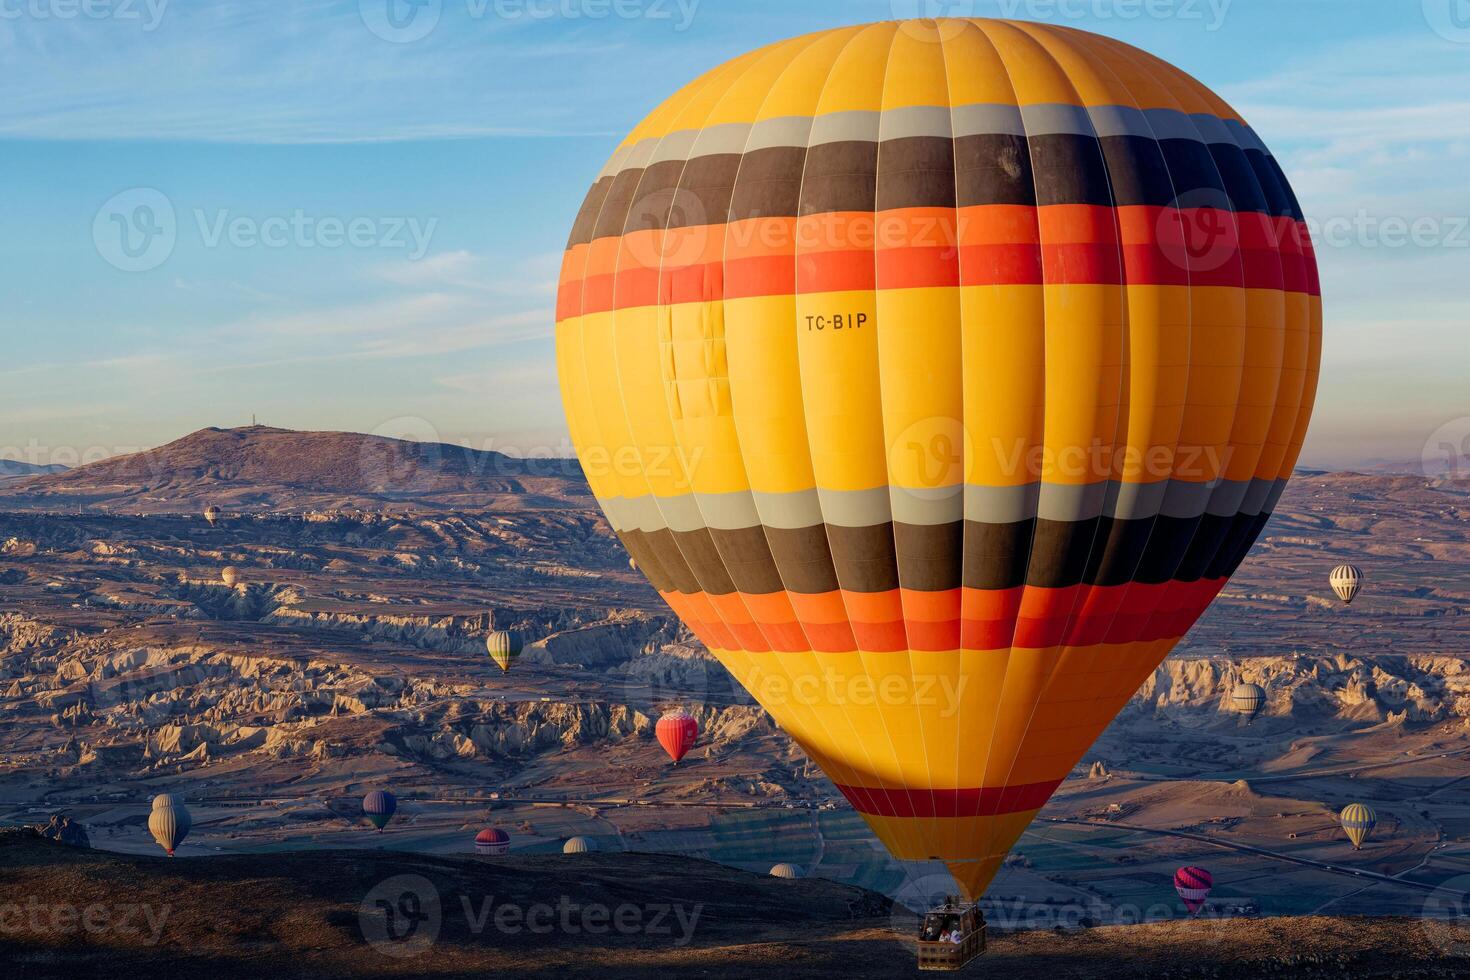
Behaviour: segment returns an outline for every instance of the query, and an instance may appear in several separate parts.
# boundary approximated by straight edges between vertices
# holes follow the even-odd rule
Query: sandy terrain
[[[394,444],[319,433],[303,443],[275,430],[207,431],[137,460],[3,485],[0,500],[0,822],[31,822],[64,810],[87,825],[95,846],[123,853],[155,853],[144,826],[149,798],[160,791],[184,793],[196,819],[183,856],[379,847],[383,839],[364,830],[357,802],[368,789],[391,786],[404,803],[387,835],[394,849],[460,856],[483,825],[507,829],[516,856],[556,852],[567,836],[592,836],[605,851],[669,852],[759,872],[789,860],[817,875],[921,904],[948,884],[936,867],[892,863],[824,778],[669,614],[624,555],[573,472],[449,448],[394,457]],[[1059,906],[1099,925],[1182,915],[1169,880],[1178,864],[1203,864],[1216,874],[1213,913],[1416,915],[1470,889],[1470,615],[1470,512],[1465,485],[1386,475],[1302,474],[1246,565],[1182,647],[1144,686],[1022,840],[991,892],[992,917],[1038,926]],[[681,766],[671,767],[651,736],[658,712],[678,703],[696,714],[705,736]],[[531,642],[515,670],[503,677],[482,653],[488,620],[523,631]],[[1333,814],[1353,799],[1372,804],[1381,823],[1362,852],[1350,849]],[[1364,567],[1370,586],[1346,608],[1326,589],[1326,570],[1345,559]],[[1270,704],[1249,728],[1224,709],[1238,679],[1264,684]],[[217,528],[196,516],[209,501],[226,510]],[[219,578],[226,565],[243,575],[233,588]]]

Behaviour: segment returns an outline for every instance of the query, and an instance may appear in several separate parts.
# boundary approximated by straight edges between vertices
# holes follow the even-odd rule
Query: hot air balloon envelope
[[[474,841],[476,853],[480,855],[503,855],[509,851],[509,836],[503,831],[497,828],[487,828],[480,831],[476,836]]]
[[[1361,849],[1362,844],[1368,839],[1377,822],[1375,810],[1363,803],[1352,803],[1345,807],[1340,813],[1340,821],[1355,850]]]
[[[362,804],[363,811],[372,825],[379,830],[383,829],[390,820],[396,811],[397,805],[396,797],[391,792],[376,790],[368,793],[364,798]]]
[[[1117,40],[1045,24],[947,18],[850,26],[779,42],[712,69],[655,109],[624,139],[593,184],[571,229],[557,297],[556,359],[571,434],[592,490],[638,567],[692,631],[828,775],[898,859],[946,861],[969,896],[979,896],[1022,831],[1098,735],[1220,591],[1268,519],[1297,458],[1313,402],[1320,347],[1320,292],[1303,216],[1274,158],[1235,110],[1189,75]]]
[[[1349,564],[1343,564],[1334,568],[1329,576],[1329,583],[1333,590],[1345,604],[1350,604],[1361,589],[1363,577],[1361,570],[1357,567]]]
[[[659,742],[673,761],[677,764],[696,743],[698,736],[698,725],[692,715],[681,709],[665,713],[657,723],[655,733]]]
[[[176,797],[161,796],[156,798],[148,820],[148,827],[155,840],[170,856],[174,855],[176,849],[187,836],[193,824],[188,810]]]
[[[523,641],[518,632],[507,630],[498,630],[488,633],[486,641],[487,650],[492,659],[504,672],[508,672],[513,661],[519,657],[523,648]]]
[[[1266,701],[1266,694],[1263,688],[1253,683],[1239,683],[1233,690],[1231,696],[1231,706],[1233,711],[1244,716],[1249,723],[1262,710]]]
[[[1191,914],[1197,913],[1204,904],[1212,888],[1213,882],[1212,875],[1204,869],[1192,866],[1178,868],[1174,877],[1174,884],[1177,892]]]

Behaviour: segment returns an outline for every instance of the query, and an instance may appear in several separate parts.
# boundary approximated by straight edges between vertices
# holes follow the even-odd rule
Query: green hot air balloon
[[[1367,840],[1376,824],[1376,814],[1371,807],[1361,803],[1351,803],[1341,811],[1340,821],[1355,850],[1360,850],[1363,843]]]
[[[190,814],[180,797],[172,794],[161,794],[154,799],[148,822],[149,829],[158,844],[163,847],[170,857],[174,856],[176,849],[188,835],[192,825]]]
[[[509,630],[496,630],[489,633],[486,640],[487,650],[492,660],[501,668],[502,672],[508,672],[512,663],[520,656],[523,648],[522,638],[517,632]]]

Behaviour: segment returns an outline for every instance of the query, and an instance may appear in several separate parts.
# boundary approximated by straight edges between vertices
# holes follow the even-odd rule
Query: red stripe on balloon
[[[915,817],[970,818],[1022,812],[1038,809],[1050,798],[1060,783],[1059,779],[1037,783],[1009,786],[952,789],[869,787],[837,785],[837,787],[859,812],[874,816],[893,817]]]

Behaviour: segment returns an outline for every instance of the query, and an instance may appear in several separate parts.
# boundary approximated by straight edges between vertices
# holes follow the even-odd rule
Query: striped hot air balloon
[[[773,44],[707,72],[653,111],[617,148],[588,193],[569,237],[557,301],[556,347],[562,395],[581,464],[613,528],[667,603],[828,775],[898,859],[944,859],[970,897],[981,893],[1024,828],[1104,727],[1215,597],[1267,521],[1297,458],[1316,390],[1321,314],[1316,269],[1301,213],[1274,157],[1230,106],[1185,73],[1116,40],[1044,24],[948,18],[851,26]]]
[[[657,739],[676,765],[696,743],[698,736],[698,725],[693,716],[683,709],[668,711],[660,717],[656,725],[655,732]]]
[[[369,821],[378,831],[382,830],[391,819],[396,811],[397,805],[396,797],[390,792],[379,790],[374,790],[365,795],[362,802],[362,808]]]
[[[212,527],[216,525],[220,519],[222,513],[219,507],[215,505],[209,505],[203,510],[203,515],[208,524]]]
[[[1334,568],[1329,575],[1329,583],[1332,589],[1345,604],[1350,604],[1361,589],[1363,575],[1359,568],[1350,564],[1342,564]]]
[[[497,856],[506,854],[509,849],[509,835],[497,828],[487,828],[480,831],[476,836],[474,840],[475,851],[477,855],[486,856]]]
[[[1205,869],[1193,866],[1185,866],[1176,870],[1174,877],[1174,887],[1191,915],[1196,914],[1204,905],[1213,885],[1212,875]]]
[[[148,821],[148,827],[156,842],[167,852],[168,856],[173,857],[176,849],[187,836],[192,826],[191,816],[181,797],[174,794],[160,794],[154,798]]]
[[[1241,682],[1235,686],[1231,695],[1231,707],[1233,711],[1244,716],[1248,724],[1261,711],[1266,702],[1266,694],[1264,689],[1257,684]]]
[[[563,854],[573,854],[588,853],[598,850],[595,841],[589,838],[581,836],[574,836],[566,841],[563,846]]]
[[[511,630],[494,630],[487,635],[486,646],[491,659],[500,667],[503,673],[508,672],[512,663],[522,654],[523,642],[519,633]]]
[[[789,879],[794,879],[802,877],[801,869],[797,865],[790,863],[783,862],[775,865],[770,869],[769,875],[773,877]]]
[[[1340,822],[1355,850],[1360,850],[1362,845],[1367,839],[1376,825],[1376,814],[1372,808],[1362,803],[1352,803],[1345,807],[1340,813]]]

